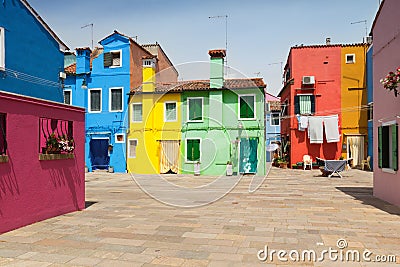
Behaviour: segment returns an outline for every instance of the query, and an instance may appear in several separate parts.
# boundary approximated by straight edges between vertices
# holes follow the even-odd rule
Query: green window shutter
[[[187,140],[186,145],[187,143],[187,155],[186,157],[187,161],[193,161],[193,141],[195,140]]]
[[[381,168],[382,168],[382,133],[383,127],[381,126],[379,127],[378,128],[378,167]]]
[[[109,52],[105,53],[104,52],[104,57],[103,64],[104,62],[104,67],[108,67],[112,65],[112,62],[113,58],[111,53]]]
[[[397,171],[398,169],[398,133],[397,135],[398,129],[398,124],[394,124],[391,128],[392,128],[392,166],[393,170]]]
[[[294,98],[294,113],[296,114],[300,114],[300,106],[299,102],[300,102],[299,100],[300,96],[296,95]]]
[[[188,139],[187,141],[186,139],[187,149],[187,153],[186,157],[187,161],[199,161],[200,159],[200,140],[196,139]]]
[[[200,140],[192,140],[194,141],[193,144],[193,161],[200,161]]]

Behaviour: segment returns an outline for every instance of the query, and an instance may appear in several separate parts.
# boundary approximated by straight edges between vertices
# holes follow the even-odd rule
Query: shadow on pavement
[[[371,187],[336,187],[336,188],[344,193],[353,197],[358,200],[362,201],[362,204],[372,206],[393,215],[400,215],[400,207],[398,207],[373,196],[373,188]]]

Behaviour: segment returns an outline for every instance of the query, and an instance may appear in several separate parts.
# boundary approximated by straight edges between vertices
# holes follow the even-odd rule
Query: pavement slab
[[[253,176],[243,176],[232,190],[228,177],[195,176],[191,175],[161,175],[163,183],[159,182],[161,176],[108,173],[86,173],[86,194],[87,208],[82,211],[67,214],[43,221],[0,235],[0,266],[230,266],[289,266],[294,264],[301,266],[376,266],[377,261],[362,261],[356,262],[331,260],[327,255],[323,261],[279,260],[277,252],[281,250],[288,252],[296,250],[300,253],[314,249],[317,254],[330,248],[346,253],[351,250],[362,252],[370,250],[372,260],[376,260],[376,256],[396,257],[396,263],[386,262],[378,266],[391,266],[400,263],[400,208],[373,197],[373,173],[352,169],[343,173],[343,178],[323,178],[318,170],[297,170],[272,168],[267,178],[257,177],[257,183],[264,180],[257,190],[252,189]],[[261,261],[258,257],[270,253],[275,250],[271,258]]]

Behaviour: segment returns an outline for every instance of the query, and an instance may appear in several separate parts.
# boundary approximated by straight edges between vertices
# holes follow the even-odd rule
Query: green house
[[[192,174],[199,165],[201,175],[225,175],[228,162],[232,163],[234,174],[248,174],[265,175],[265,109],[265,96],[264,91],[266,86],[262,78],[224,79],[224,64],[225,50],[210,50],[211,61],[210,68],[210,80],[203,80],[185,81],[173,86],[173,90],[181,93],[182,109],[182,123],[181,158],[181,173]]]

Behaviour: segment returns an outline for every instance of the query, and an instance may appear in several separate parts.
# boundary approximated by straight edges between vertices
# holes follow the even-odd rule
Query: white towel
[[[308,134],[310,139],[310,143],[313,144],[322,144],[323,142],[323,117],[309,117],[308,122]]]
[[[339,142],[340,140],[339,130],[338,121],[338,115],[334,115],[332,116],[328,116],[324,117],[325,136],[326,136],[327,143]]]
[[[300,116],[299,125],[300,128],[304,129],[304,130],[308,128],[308,122],[309,118],[306,116]]]

